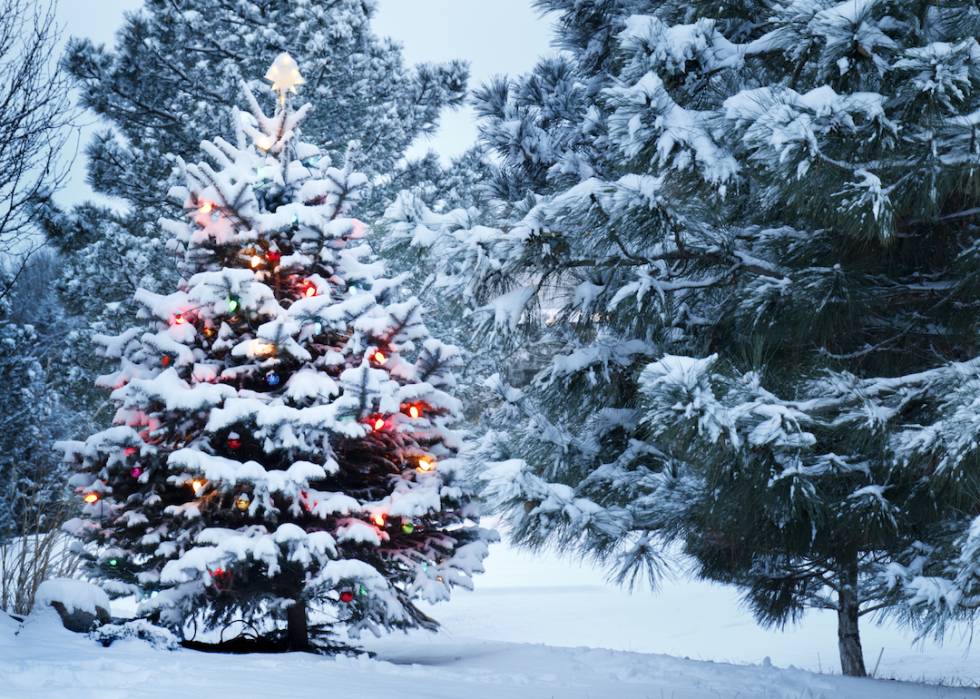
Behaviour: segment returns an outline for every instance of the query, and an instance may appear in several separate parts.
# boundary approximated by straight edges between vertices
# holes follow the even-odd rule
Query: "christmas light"
[[[236,438],[229,438],[227,443],[230,449],[235,450],[239,449],[242,445],[241,440]]]
[[[269,261],[274,262],[278,261],[280,258],[280,251],[274,249],[270,249],[267,253],[267,257]]]
[[[185,323],[185,319],[183,315],[181,314],[177,314],[174,319],[174,323],[178,325],[181,324]]]
[[[384,419],[379,418],[375,423],[373,428],[377,431],[382,429],[385,425],[385,423]]]
[[[164,355],[161,359],[161,365],[164,367],[168,366],[171,360],[170,356],[168,355]]]
[[[139,478],[143,471],[142,470],[139,466],[137,466],[132,469],[131,468],[130,475],[134,478]]]
[[[110,566],[116,566],[118,562],[117,559],[111,559],[108,561]]]
[[[99,497],[97,493],[91,492],[85,495],[84,500],[86,503],[93,504],[98,501]]]
[[[317,288],[311,284],[306,287],[304,292],[307,297],[312,297],[317,295]]]
[[[251,259],[251,267],[254,269],[260,266],[262,262],[262,258],[255,254]]]
[[[411,406],[409,409],[409,413],[410,417],[414,418],[418,418],[420,414],[419,408],[415,406]]]
[[[269,371],[266,375],[266,380],[269,386],[276,386],[280,382],[280,378],[278,374],[274,371]]]
[[[220,592],[223,588],[227,589],[230,585],[232,580],[232,576],[230,571],[224,571],[221,567],[210,573],[216,587]]]
[[[382,352],[378,351],[372,357],[380,364],[384,363],[386,359],[385,355]]]
[[[195,495],[199,495],[202,490],[204,486],[204,482],[199,480],[192,481],[192,485]]]
[[[241,511],[245,511],[249,508],[250,502],[249,496],[245,493],[241,494],[236,501],[236,507]]]
[[[341,601],[345,603],[349,603],[353,601],[354,597],[354,591],[348,588],[346,588],[340,591],[340,597]]]
[[[130,456],[136,453],[137,449],[134,447],[129,447],[125,449],[125,452],[126,456]]]
[[[406,522],[402,524],[402,529],[405,534],[413,534],[415,527],[411,522]]]
[[[212,204],[209,202],[204,202],[199,210],[201,214],[210,214],[213,208]]]
[[[239,300],[234,297],[229,297],[228,302],[229,312],[233,313],[239,308],[240,304]]]
[[[432,468],[432,464],[428,461],[420,458],[418,468],[423,471],[428,471]]]
[[[314,322],[314,333],[318,335],[322,333],[323,328],[322,323],[318,322]]]
[[[385,525],[385,513],[376,513],[372,518],[374,522],[377,526],[382,527]]]
[[[273,139],[266,135],[264,135],[255,141],[256,144],[261,150],[266,151],[270,150],[274,144]]]

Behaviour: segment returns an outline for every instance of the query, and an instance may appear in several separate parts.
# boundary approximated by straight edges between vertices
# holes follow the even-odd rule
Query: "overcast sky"
[[[541,18],[530,8],[530,0],[378,0],[379,9],[372,26],[376,34],[393,38],[403,45],[406,63],[437,62],[460,58],[471,62],[471,89],[495,74],[516,75],[530,70],[540,56],[550,53],[551,23],[549,18]],[[66,36],[89,37],[96,43],[114,44],[114,34],[121,24],[124,12],[142,8],[142,0],[59,0],[58,15]],[[412,150],[433,149],[445,157],[460,153],[473,143],[476,133],[472,110],[467,109],[454,114],[444,114],[441,131],[434,139],[418,146]],[[74,168],[72,182],[59,199],[68,205],[90,197],[92,192],[84,183],[84,155],[79,155]]]

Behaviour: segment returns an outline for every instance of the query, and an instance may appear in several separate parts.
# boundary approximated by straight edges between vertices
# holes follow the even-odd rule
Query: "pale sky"
[[[378,12],[372,24],[374,33],[393,38],[403,45],[403,54],[407,63],[438,62],[459,58],[471,62],[471,90],[495,74],[517,75],[531,70],[540,56],[551,53],[551,20],[539,18],[530,6],[530,0],[378,0]],[[121,24],[123,12],[142,8],[142,0],[59,0],[58,16],[66,36],[82,36],[90,38],[96,43],[114,44],[114,34]],[[462,152],[475,141],[476,133],[472,110],[468,108],[456,113],[444,114],[440,130],[435,138],[413,147],[413,152],[431,148],[445,158]],[[80,154],[72,171],[72,181],[58,199],[65,204],[72,204],[93,196],[84,181],[84,155]],[[83,143],[87,141],[92,131],[90,126],[83,137]],[[90,114],[87,122],[94,122]]]

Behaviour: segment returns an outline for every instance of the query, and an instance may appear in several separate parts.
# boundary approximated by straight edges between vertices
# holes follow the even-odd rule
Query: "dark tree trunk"
[[[858,568],[856,556],[852,556],[842,566],[839,577],[838,610],[838,622],[839,650],[843,675],[866,678],[866,674],[859,632],[859,613],[860,601],[857,594],[858,584]]]
[[[304,651],[309,649],[309,642],[306,609],[305,600],[296,600],[292,605],[287,608],[287,628],[289,643],[289,650],[296,651]]]

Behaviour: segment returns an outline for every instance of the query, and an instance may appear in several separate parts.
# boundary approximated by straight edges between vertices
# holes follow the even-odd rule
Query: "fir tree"
[[[512,345],[550,335],[557,351],[528,390],[501,390],[503,413],[518,416],[505,433],[489,434],[485,451],[501,461],[489,474],[489,496],[508,514],[518,541],[533,545],[556,543],[610,562],[620,581],[659,571],[661,543],[680,539],[704,577],[738,584],[762,624],[784,624],[811,607],[836,610],[844,674],[865,675],[857,619],[910,600],[926,625],[974,606],[979,537],[968,530],[980,492],[973,439],[976,396],[975,263],[980,82],[976,3],[804,0],[729,3],[626,0],[595,3],[550,0],[538,6],[561,12],[559,42],[568,55],[507,86],[484,90],[484,137],[505,159],[495,193],[506,197],[496,227],[471,227],[458,216],[417,215],[406,205],[390,212],[395,232],[434,251],[438,282]]]
[[[114,426],[67,448],[79,471],[74,480],[86,502],[85,517],[71,523],[71,529],[94,547],[89,569],[112,594],[139,594],[142,613],[177,629],[193,620],[212,627],[237,618],[261,624],[284,614],[291,649],[309,648],[308,608],[357,632],[362,629],[437,627],[413,602],[446,600],[453,585],[471,586],[493,535],[470,521],[475,511],[456,455],[460,445],[451,428],[460,403],[448,394],[460,354],[427,333],[418,301],[404,296],[362,239],[366,227],[351,216],[368,180],[355,169],[356,147],[350,147],[338,169],[315,147],[299,140],[298,124],[314,110],[310,104],[293,110],[289,91],[302,81],[296,64],[283,53],[268,74],[280,96],[274,117],[265,116],[246,84],[242,84],[252,115],[235,114],[237,140],[204,142],[209,161],[192,166],[176,161],[187,183],[170,192],[182,202],[189,221],[164,221],[184,276],[177,292],[167,295],[141,290],[135,295],[149,326],[98,340],[118,369],[98,382],[113,391]]]

